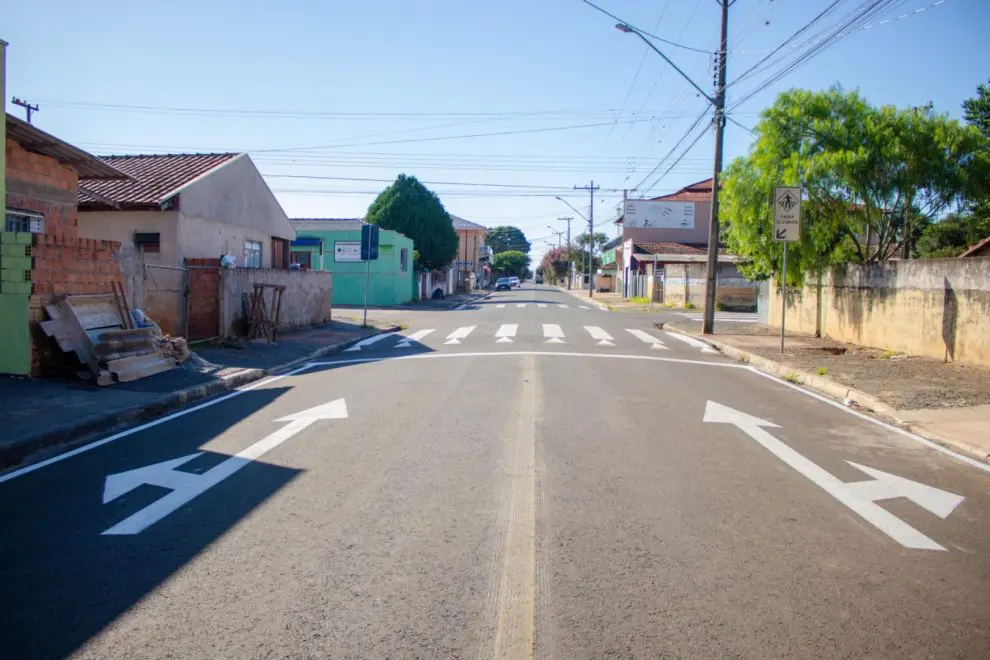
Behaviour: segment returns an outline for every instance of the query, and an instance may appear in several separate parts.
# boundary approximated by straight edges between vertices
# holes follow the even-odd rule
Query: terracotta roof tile
[[[642,254],[673,255],[707,255],[708,244],[669,242],[647,243],[637,243],[634,243],[634,251],[638,251]],[[727,248],[719,247],[719,254],[728,254]]]
[[[696,202],[706,202],[711,201],[712,193],[712,180],[714,179],[710,178],[705,180],[691,184],[671,194],[654,198],[650,201],[673,201]]]
[[[967,257],[977,252],[990,245],[990,235],[974,245],[970,247],[964,252],[959,257]]]
[[[478,229],[487,231],[487,227],[458,217],[451,214],[450,216],[455,229],[477,230]]]
[[[125,207],[149,207],[158,205],[178,189],[204,174],[238,157],[238,153],[211,153],[207,154],[184,154],[101,156],[102,161],[130,176],[131,181],[80,179],[84,187]],[[81,192],[79,196],[80,207],[104,205],[99,201]]]

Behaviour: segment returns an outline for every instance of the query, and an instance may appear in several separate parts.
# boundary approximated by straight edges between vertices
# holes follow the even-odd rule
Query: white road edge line
[[[748,370],[760,376],[773,381],[830,405],[852,415],[924,445],[939,452],[986,472],[990,474],[990,465],[979,460],[954,451],[935,442],[863,413],[850,408],[825,396],[788,382],[773,375],[766,373],[751,365],[743,365]]]
[[[311,362],[285,373],[270,377],[237,389],[230,393],[194,406],[190,408],[181,410],[166,416],[117,433],[50,458],[21,468],[0,476],[0,484],[104,445],[117,440],[206,408],[238,396],[252,390],[312,368],[316,363]]]

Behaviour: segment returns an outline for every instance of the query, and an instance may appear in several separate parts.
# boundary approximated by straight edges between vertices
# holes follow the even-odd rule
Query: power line
[[[673,146],[670,150],[657,164],[650,172],[646,174],[643,178],[637,185],[633,187],[634,191],[639,189],[646,180],[653,176],[653,175],[674,152],[679,146],[708,114],[708,108],[705,108],[696,118],[692,124],[677,142]],[[679,158],[667,171],[668,173],[672,167],[677,164],[680,160]],[[656,182],[652,185],[656,186]]]
[[[484,187],[507,188],[549,190],[571,191],[572,187],[556,186],[543,186],[535,185],[470,182],[428,181],[420,181],[425,185],[455,185]],[[277,174],[263,173],[263,176],[271,178],[286,178],[320,180],[333,180],[359,182],[376,182],[393,183],[394,179],[343,177],[308,175]]]
[[[705,134],[707,128],[704,128],[695,138],[674,162],[643,192],[646,193],[653,189],[680,161],[697,143]],[[686,132],[685,137],[689,134]]]
[[[651,38],[671,46],[702,54],[711,55],[711,51],[701,49],[689,46],[668,40],[640,29],[634,26],[630,23],[596,5],[588,0],[581,0],[586,4],[620,23],[633,27],[634,29]]]

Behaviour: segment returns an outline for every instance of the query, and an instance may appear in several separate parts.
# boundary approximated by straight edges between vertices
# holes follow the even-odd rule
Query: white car
[[[518,277],[512,276],[514,277],[510,277],[510,285],[519,288],[521,285],[520,279]]]

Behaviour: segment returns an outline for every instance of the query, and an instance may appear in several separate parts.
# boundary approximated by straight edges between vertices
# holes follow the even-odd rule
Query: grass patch
[[[631,303],[641,305],[648,305],[651,301],[646,297],[632,297],[630,300]]]
[[[795,373],[792,372],[787,374],[784,378],[785,381],[795,384],[801,384],[801,380],[799,376]]]
[[[888,360],[893,358],[901,354],[893,351],[885,350],[879,355],[878,359]]]
[[[821,367],[817,369],[817,374],[821,376],[825,376],[828,375],[829,371],[830,370],[826,367]]]
[[[406,330],[410,327],[408,323],[401,322],[397,324],[399,330]]]
[[[696,309],[697,307],[695,304],[689,301],[684,304],[684,309]]]

